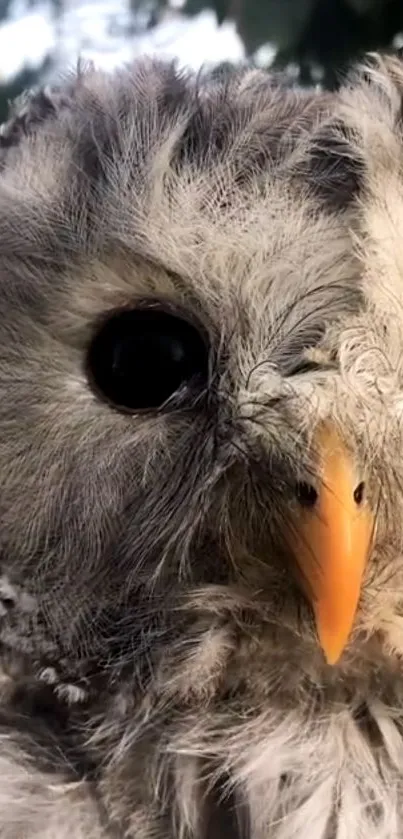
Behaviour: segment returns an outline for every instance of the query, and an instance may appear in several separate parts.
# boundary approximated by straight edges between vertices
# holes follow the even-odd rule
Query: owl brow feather
[[[339,290],[345,294],[346,289],[346,285],[341,282],[335,282],[333,283],[321,284],[312,289],[308,290],[300,295],[287,306],[276,320],[275,330],[270,336],[270,340],[277,340],[281,334],[282,329],[297,307],[302,303],[328,289]],[[287,339],[293,336],[312,316],[312,309],[303,315],[292,327],[290,331],[287,335]],[[249,389],[252,376],[262,367],[268,363],[269,359],[265,359],[256,363],[249,372],[246,382],[246,389]],[[315,310],[315,315],[325,313],[329,313],[329,304],[328,300]]]

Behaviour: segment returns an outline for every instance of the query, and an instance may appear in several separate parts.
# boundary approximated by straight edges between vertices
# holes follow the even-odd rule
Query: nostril
[[[316,503],[318,498],[318,494],[315,488],[310,484],[306,482],[299,482],[296,487],[296,492],[297,498],[300,504],[305,507],[313,507]]]
[[[359,483],[355,489],[353,494],[354,500],[357,505],[361,505],[364,499],[365,491],[365,484],[363,481]]]

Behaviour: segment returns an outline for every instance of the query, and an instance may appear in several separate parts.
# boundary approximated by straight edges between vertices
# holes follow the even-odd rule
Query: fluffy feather
[[[169,65],[143,60],[113,76],[82,68],[57,90],[35,93],[18,102],[0,136],[0,635],[3,682],[0,706],[0,839],[284,839],[393,839],[403,831],[403,645],[402,340],[401,174],[403,66],[398,60],[377,58],[351,76],[339,94],[303,93],[257,71],[241,70],[224,79],[186,77]],[[338,666],[326,666],[315,635],[311,612],[293,579],[288,546],[296,483],[313,477],[312,434],[318,421],[331,416],[339,422],[364,474],[378,523],[353,637]],[[127,415],[111,409],[90,387],[84,364],[85,351],[100,316],[146,297],[180,307],[203,324],[213,351],[207,398],[188,412]]]

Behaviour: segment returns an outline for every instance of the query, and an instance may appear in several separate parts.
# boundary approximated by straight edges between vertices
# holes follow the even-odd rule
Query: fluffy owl
[[[398,58],[374,57],[350,76],[337,93],[290,90],[282,79],[251,69],[193,77],[168,64],[146,59],[111,75],[85,67],[53,89],[35,92],[16,103],[0,139],[0,839],[396,839],[403,835],[403,68]]]

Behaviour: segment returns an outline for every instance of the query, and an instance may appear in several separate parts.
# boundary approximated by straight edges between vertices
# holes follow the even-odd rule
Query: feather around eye
[[[285,373],[286,376],[290,377],[298,375],[302,375],[308,373],[314,372],[318,372],[326,368],[317,361],[306,357],[301,357],[290,364]]]
[[[289,365],[286,369],[284,375],[290,377],[312,373],[321,373],[337,369],[337,361],[336,357],[333,359],[329,358],[329,354],[321,353],[321,351],[314,348],[308,351],[308,354],[295,359],[295,361],[290,361]]]

